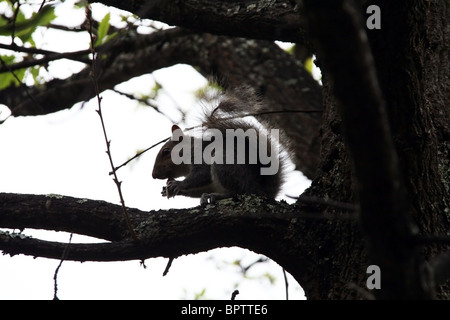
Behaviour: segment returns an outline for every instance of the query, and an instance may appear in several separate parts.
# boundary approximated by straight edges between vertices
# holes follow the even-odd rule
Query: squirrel
[[[161,194],[169,198],[179,195],[197,198],[201,198],[200,203],[204,205],[222,199],[234,197],[238,194],[252,194],[275,198],[279,192],[284,181],[287,154],[282,152],[283,147],[279,142],[279,129],[269,129],[268,125],[264,123],[260,125],[242,119],[261,110],[262,102],[249,87],[242,87],[224,95],[216,108],[209,112],[205,112],[202,127],[202,137],[186,134],[176,125],[172,125],[172,138],[162,146],[157,155],[152,173],[153,179],[169,179]],[[174,179],[182,176],[186,177],[182,182]]]

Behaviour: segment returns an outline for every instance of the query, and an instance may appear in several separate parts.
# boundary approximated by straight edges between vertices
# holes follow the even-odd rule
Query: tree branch
[[[117,84],[128,80],[133,77],[154,71],[160,68],[157,63],[153,64],[142,64],[140,58],[152,59],[146,55],[154,54],[152,57],[158,53],[158,44],[162,45],[165,42],[183,32],[178,30],[166,30],[146,35],[139,36],[134,32],[129,32],[99,47],[97,51],[108,57],[99,61],[100,67],[99,78],[101,82],[100,91],[112,88]],[[10,87],[2,91],[0,102],[8,106],[11,110],[14,116],[47,114],[72,107],[76,102],[89,100],[95,96],[90,77],[90,67],[87,67],[78,73],[64,80],[56,79],[40,85],[28,88],[29,92],[40,105],[25,97],[23,88]],[[162,66],[168,66],[165,61]],[[86,53],[91,51],[87,49]]]
[[[231,199],[220,201],[213,205],[183,209],[162,210],[146,212],[131,208],[127,208],[139,242],[134,242],[128,231],[120,205],[111,204],[106,202],[55,195],[31,195],[0,193],[0,227],[14,229],[42,229],[69,232],[104,239],[110,242],[85,244],[71,243],[65,260],[80,261],[109,261],[142,260],[154,257],[163,257],[174,258],[181,255],[197,253],[215,248],[237,246],[265,255],[278,263],[302,285],[308,297],[321,297],[320,291],[324,283],[322,273],[314,271],[318,263],[322,265],[336,262],[337,257],[333,257],[334,244],[343,245],[336,238],[343,234],[348,235],[349,232],[356,237],[344,241],[345,245],[360,251],[362,242],[354,219],[341,219],[337,216],[325,217],[319,213],[309,212],[300,204],[289,205],[285,203],[252,196],[239,196],[236,200]],[[30,238],[22,234],[8,234],[0,231],[0,250],[9,255],[25,254],[37,257],[60,259],[67,244]],[[334,278],[333,283],[343,288],[342,284]],[[345,279],[358,283],[358,279]]]
[[[0,68],[0,73],[13,71],[19,69],[26,68],[31,66],[40,65],[56,60],[61,59],[68,59],[84,63],[89,63],[91,60],[81,57],[88,54],[90,50],[85,50],[74,52],[59,53],[57,52],[46,50],[34,48],[24,47],[18,46],[15,44],[8,45],[0,43],[0,48],[3,49],[17,52],[21,52],[35,54],[40,54],[47,55],[45,58],[41,59],[30,60],[24,61],[3,67]]]
[[[215,248],[237,246],[263,254],[283,265],[286,270],[299,279],[306,277],[310,265],[308,255],[311,249],[305,247],[302,255],[300,238],[307,234],[307,217],[303,219],[296,206],[251,196],[240,196],[238,201],[230,200],[220,201],[214,205],[184,209],[145,212],[131,208],[127,209],[139,240],[137,243],[132,240],[122,213],[121,206],[99,201],[52,195],[28,195],[0,193],[0,227],[15,229],[33,228],[77,233],[111,241],[107,243],[81,244],[71,243],[69,252],[65,260],[84,261],[117,261],[158,257],[172,257],[205,251]],[[24,254],[41,257],[59,259],[67,244],[40,240],[3,232],[0,235],[0,248],[4,254]]]
[[[4,228],[19,229],[21,230],[27,228],[71,232],[109,241],[119,241],[129,237],[121,208],[120,206],[114,205],[101,201],[93,201],[85,199],[79,199],[50,194],[51,195],[26,195],[18,194],[0,193],[0,226]],[[135,217],[139,215],[138,210],[134,209],[130,209]]]
[[[160,21],[165,23],[195,30],[199,32],[209,32],[213,34],[269,40],[276,40],[299,43],[308,43],[304,30],[302,16],[298,12],[295,2],[287,0],[262,1],[252,0],[233,1],[207,0],[186,0],[182,1],[172,0],[144,1],[146,0],[134,1],[102,0],[101,3],[129,11],[143,18]]]

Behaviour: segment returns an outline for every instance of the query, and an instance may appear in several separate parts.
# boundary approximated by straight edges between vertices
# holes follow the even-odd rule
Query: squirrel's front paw
[[[163,197],[167,197],[167,187],[165,186],[163,186],[161,193],[161,194]]]
[[[168,198],[176,196],[180,191],[180,181],[172,180],[174,179],[169,179],[167,182],[166,187],[163,188],[162,195],[167,197]]]

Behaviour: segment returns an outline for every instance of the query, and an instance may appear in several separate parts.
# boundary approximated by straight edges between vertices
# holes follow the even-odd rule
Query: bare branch
[[[67,59],[84,63],[88,63],[91,61],[85,57],[91,51],[87,50],[82,50],[73,52],[69,52],[59,53],[51,51],[33,48],[20,47],[15,45],[8,45],[0,44],[0,48],[14,51],[19,52],[23,52],[37,54],[43,54],[47,55],[43,58],[39,59],[26,60],[6,66],[2,66],[0,69],[0,73],[9,72],[17,70],[31,67],[39,65],[44,65],[52,61],[63,59]]]
[[[240,293],[239,292],[238,290],[234,290],[232,293],[231,298],[231,300],[235,300],[236,296]]]
[[[120,165],[114,168],[114,171],[116,171],[125,166],[132,161],[140,156],[146,152],[159,145],[165,142],[171,138],[169,137],[166,138],[160,141],[141,151],[137,153],[132,157]],[[111,175],[113,174],[113,171],[112,171],[108,173]]]
[[[99,61],[102,67],[109,70],[99,75],[100,91],[108,89],[133,77],[148,73],[170,64],[163,60],[164,65],[142,64],[139,59],[150,59],[148,55],[154,56],[159,50],[157,45],[165,42],[175,35],[174,30],[166,30],[148,35],[139,36],[135,33],[120,36],[95,49],[98,52],[105,53],[108,57]],[[35,87],[28,88],[29,92],[40,105],[27,98],[21,88],[10,87],[2,91],[0,102],[8,106],[11,110],[14,116],[47,114],[72,107],[76,102],[89,100],[95,96],[90,77],[90,67],[86,67],[81,72],[63,80],[56,79]],[[85,52],[90,54],[90,48]]]
[[[250,249],[273,259],[279,263],[283,263],[286,270],[298,278],[301,272],[307,278],[307,271],[310,264],[308,254],[310,248],[303,249],[304,255],[289,248],[302,246],[300,238],[305,236],[311,223],[306,223],[307,219],[302,219],[297,207],[281,202],[248,196],[239,197],[238,201],[228,200],[220,201],[216,204],[197,208],[145,212],[135,209],[127,209],[139,240],[136,244],[131,238],[120,206],[104,202],[52,195],[24,195],[0,193],[0,227],[15,229],[32,228],[71,232],[106,239],[113,242],[85,244],[71,243],[69,251],[65,260],[80,261],[107,261],[142,260],[153,257],[177,257],[181,255],[206,251],[215,248],[237,246]],[[65,243],[50,242],[23,236],[16,236],[2,232],[0,236],[0,250],[9,255],[23,254],[56,259],[60,259],[66,247]]]
[[[163,273],[163,276],[166,276],[168,273],[173,262],[175,258],[172,257],[170,258],[169,259],[165,269]]]
[[[224,35],[269,40],[276,40],[299,43],[308,43],[304,29],[302,17],[294,1],[284,0],[267,1],[263,2],[255,0],[244,1],[194,0],[177,1],[173,0],[143,1],[131,1],[101,0],[103,4],[117,7],[131,12],[143,18],[164,22],[170,25],[174,25],[202,32],[208,32],[218,35]]]
[[[54,296],[53,300],[58,300],[57,293],[58,288],[57,281],[59,270],[61,268],[62,264],[67,257],[68,253],[69,252],[73,234],[70,234],[69,242],[66,245],[66,247],[63,252],[60,262],[55,270],[54,277],[53,276],[54,282]]]
[[[107,136],[104,119],[102,113],[100,92],[98,80],[98,74],[99,72],[97,62],[97,54],[94,47],[94,37],[92,27],[92,21],[93,23],[91,7],[87,4],[85,9],[87,22],[86,26],[90,37],[90,48],[92,55],[92,78],[98,107],[97,112],[100,118],[103,134],[106,144],[106,151],[113,174],[113,180],[116,185],[118,192],[122,209],[127,225],[129,231],[134,241],[139,241],[133,229],[125,204],[120,182],[119,181],[112,158],[110,146],[110,142]]]
[[[0,48],[3,49],[18,52],[30,53],[35,54],[58,54],[57,52],[41,49],[31,47],[27,47],[19,46],[13,43],[13,44],[8,45],[6,44],[0,43]]]

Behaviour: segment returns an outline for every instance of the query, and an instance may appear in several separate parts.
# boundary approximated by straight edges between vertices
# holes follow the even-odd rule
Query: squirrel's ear
[[[172,133],[178,129],[182,130],[178,127],[180,126],[174,125],[173,125],[171,130],[172,132]]]
[[[184,137],[184,134],[180,127],[176,125],[173,125],[172,128],[172,137]],[[175,131],[180,130],[177,132]],[[179,140],[178,138],[177,140]]]

